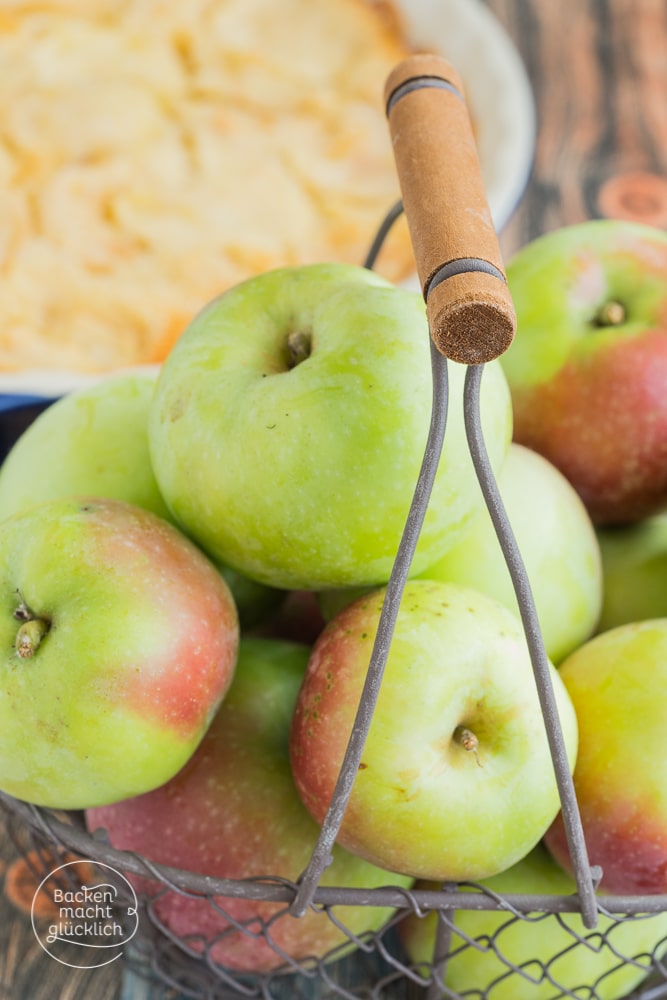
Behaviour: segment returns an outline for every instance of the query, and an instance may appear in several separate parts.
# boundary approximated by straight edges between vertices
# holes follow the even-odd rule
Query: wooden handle
[[[385,88],[386,107],[400,187],[433,341],[444,356],[464,364],[479,364],[495,359],[510,346],[516,327],[515,311],[507,285],[498,240],[485,194],[474,135],[464,98],[461,80],[451,65],[442,58],[427,54],[411,56],[399,64],[388,77]]]

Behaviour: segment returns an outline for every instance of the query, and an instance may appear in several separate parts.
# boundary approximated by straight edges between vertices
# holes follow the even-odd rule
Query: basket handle
[[[479,364],[495,359],[510,346],[516,327],[516,316],[507,283],[498,241],[485,193],[474,134],[464,97],[460,77],[451,65],[439,56],[419,53],[400,62],[390,74],[385,85],[386,108],[401,193],[422,290],[426,303],[431,336],[437,349],[449,359],[466,364]]]
[[[466,432],[475,468],[492,516],[494,507],[500,520],[499,539],[510,536],[510,549],[514,543],[488,464],[481,428],[478,392],[484,363],[497,357],[510,345],[517,323],[484,190],[471,125],[462,99],[459,78],[445,61],[433,56],[414,56],[397,65],[386,83],[387,110],[406,212],[431,328],[433,377],[433,396],[430,428],[416,488],[386,590],[370,661],[352,730],[333,794],[310,859],[301,877],[289,912],[296,917],[303,916],[312,904],[320,879],[328,864],[357,773],[379,691],[403,591],[434,482],[446,429],[448,401],[447,358],[467,364],[464,410]],[[578,808],[551,690],[547,663],[531,596],[525,614],[538,648],[529,645],[549,739],[569,840],[573,844],[584,926],[595,928],[598,915],[594,881],[601,873],[589,867]],[[519,553],[511,564],[519,577],[519,587],[530,592]],[[439,144],[452,140],[444,153]]]

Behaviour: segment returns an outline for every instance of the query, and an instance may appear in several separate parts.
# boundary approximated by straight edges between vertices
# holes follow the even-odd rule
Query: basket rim
[[[56,812],[12,797],[0,791],[0,806],[20,819],[35,832],[42,834],[55,843],[93,862],[97,861],[117,868],[122,872],[145,878],[153,877],[167,888],[184,895],[242,898],[259,901],[291,903],[299,886],[279,875],[263,874],[239,879],[208,875],[154,862],[138,853],[114,848],[107,841],[103,829],[91,834],[83,826],[76,813],[72,811],[70,823],[60,818],[66,811]],[[414,911],[419,917],[436,910],[500,910],[520,916],[543,913],[582,913],[578,894],[495,893],[476,882],[467,881],[458,883],[445,883],[440,890],[415,887],[409,888],[391,885],[365,889],[356,887],[318,885],[312,906],[327,908],[334,906],[373,906]],[[667,911],[667,894],[621,896],[595,893],[600,914],[609,917],[649,915]]]

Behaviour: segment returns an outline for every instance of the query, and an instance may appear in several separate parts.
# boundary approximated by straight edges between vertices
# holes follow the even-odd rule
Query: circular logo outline
[[[88,970],[107,966],[121,957],[123,953],[122,949],[129,943],[136,934],[139,928],[139,903],[134,888],[126,877],[116,869],[105,863],[83,858],[78,860],[70,861],[58,866],[52,870],[44,877],[35,891],[31,907],[31,923],[34,934],[40,946],[47,955],[60,964],[71,968]],[[136,917],[135,924],[129,936],[120,943],[108,944],[90,944],[79,941],[70,941],[66,938],[56,937],[57,941],[74,944],[86,948],[114,948],[121,949],[112,958],[94,965],[77,965],[66,961],[52,954],[41,939],[35,921],[35,906],[36,900],[44,885],[59,872],[68,867],[84,864],[106,869],[122,880],[129,889],[134,904],[127,907],[127,915]],[[100,883],[106,887],[111,883]],[[84,891],[89,888],[83,885]]]

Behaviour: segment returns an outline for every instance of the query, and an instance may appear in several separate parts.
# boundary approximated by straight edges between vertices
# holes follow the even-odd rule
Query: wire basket
[[[179,938],[160,920],[159,898],[169,891],[194,898],[230,919],[230,927],[240,929],[224,908],[240,896],[279,904],[271,920],[249,922],[242,930],[250,937],[271,941],[271,925],[278,919],[299,919],[288,914],[299,887],[278,877],[236,881],[158,866],[145,857],[117,850],[86,832],[80,814],[58,814],[2,796],[0,800],[18,849],[30,859],[37,880],[81,857],[87,864],[87,882],[108,879],[109,868],[126,875],[150,875],[159,890],[151,895],[138,893],[140,933],[122,955],[131,974],[161,984],[165,997],[187,997],[196,1000],[225,1000],[241,997],[316,1000],[341,997],[363,1000],[422,1000],[500,997],[598,998],[626,996],[632,1000],[655,1000],[667,996],[667,964],[663,963],[667,935],[647,950],[624,948],[624,928],[649,919],[665,906],[664,898],[607,897],[598,903],[599,923],[595,929],[583,928],[578,896],[498,894],[473,883],[447,885],[439,892],[388,887],[365,892],[344,887],[316,890],[314,905],[344,930],[346,906],[389,905],[396,913],[377,931],[360,937],[348,930],[349,947],[343,944],[321,957],[296,961],[283,954],[283,962],[268,973],[239,973],[218,964],[214,956],[216,939]],[[429,961],[411,964],[401,944],[400,924],[414,918],[437,922],[435,955]],[[604,971],[585,981],[563,980],[558,969],[576,953],[585,954],[593,966],[598,955],[607,954]],[[472,963],[479,966],[484,985],[457,993],[447,972]],[[553,950],[541,957],[530,952],[530,936],[545,920],[552,923]],[[474,937],[466,930],[465,915],[483,912],[491,917],[485,933]],[[65,872],[63,888],[80,885]],[[642,984],[635,990],[622,988],[633,980]],[[136,896],[126,896],[130,910]],[[93,955],[90,968],[100,964]],[[517,958],[517,940],[523,944]],[[128,996],[137,996],[136,986]]]
[[[87,864],[96,884],[110,882],[125,916],[111,945],[109,962],[122,955],[129,969],[162,984],[164,995],[210,1000],[232,997],[293,998],[469,998],[473,1000],[558,1000],[608,1000],[622,996],[652,1000],[667,996],[667,896],[600,896],[596,890],[602,872],[589,862],[537,616],[526,572],[491,469],[480,426],[479,393],[484,364],[507,347],[508,293],[496,250],[460,255],[435,266],[419,242],[420,227],[439,215],[405,183],[402,202],[393,208],[378,232],[365,264],[370,268],[395,219],[404,208],[411,226],[429,318],[433,383],[432,417],[422,466],[388,586],[357,716],[332,801],[308,865],[296,883],[272,872],[238,881],[167,867],[135,853],[113,849],[102,830],[87,833],[81,813],[56,813],[0,794],[0,802],[21,853],[29,856],[42,883],[57,876],[63,892],[83,884],[75,859]],[[551,753],[577,886],[576,893],[502,893],[474,883],[446,883],[439,889],[390,885],[367,889],[320,884],[353,786],[376,702],[400,604],[443,445],[448,405],[447,357],[467,363],[464,397],[466,435],[477,476],[515,587]],[[418,93],[428,102],[446,92],[462,104],[452,69],[430,58],[426,65],[408,60],[389,81],[388,115],[406,97]],[[482,277],[481,291],[460,323],[482,336],[470,349],[438,340],[437,329],[449,275],[463,273]],[[337,926],[341,943],[323,955],[293,959],[274,933],[280,922],[299,920],[312,911]],[[160,903],[174,893],[210,910],[218,919],[218,932],[178,937],[162,918]],[[232,934],[270,948],[275,958],[269,971],[235,971],[216,959],[216,947]],[[429,928],[430,953],[418,962],[408,959],[402,936],[408,923]],[[388,914],[378,930],[354,932],[347,917],[358,907],[380,907]],[[233,908],[237,900],[256,902],[259,912],[249,919],[238,919]],[[489,276],[501,289],[489,306],[485,282]],[[635,934],[639,926],[652,929],[645,940]],[[550,940],[548,954],[536,941]]]

